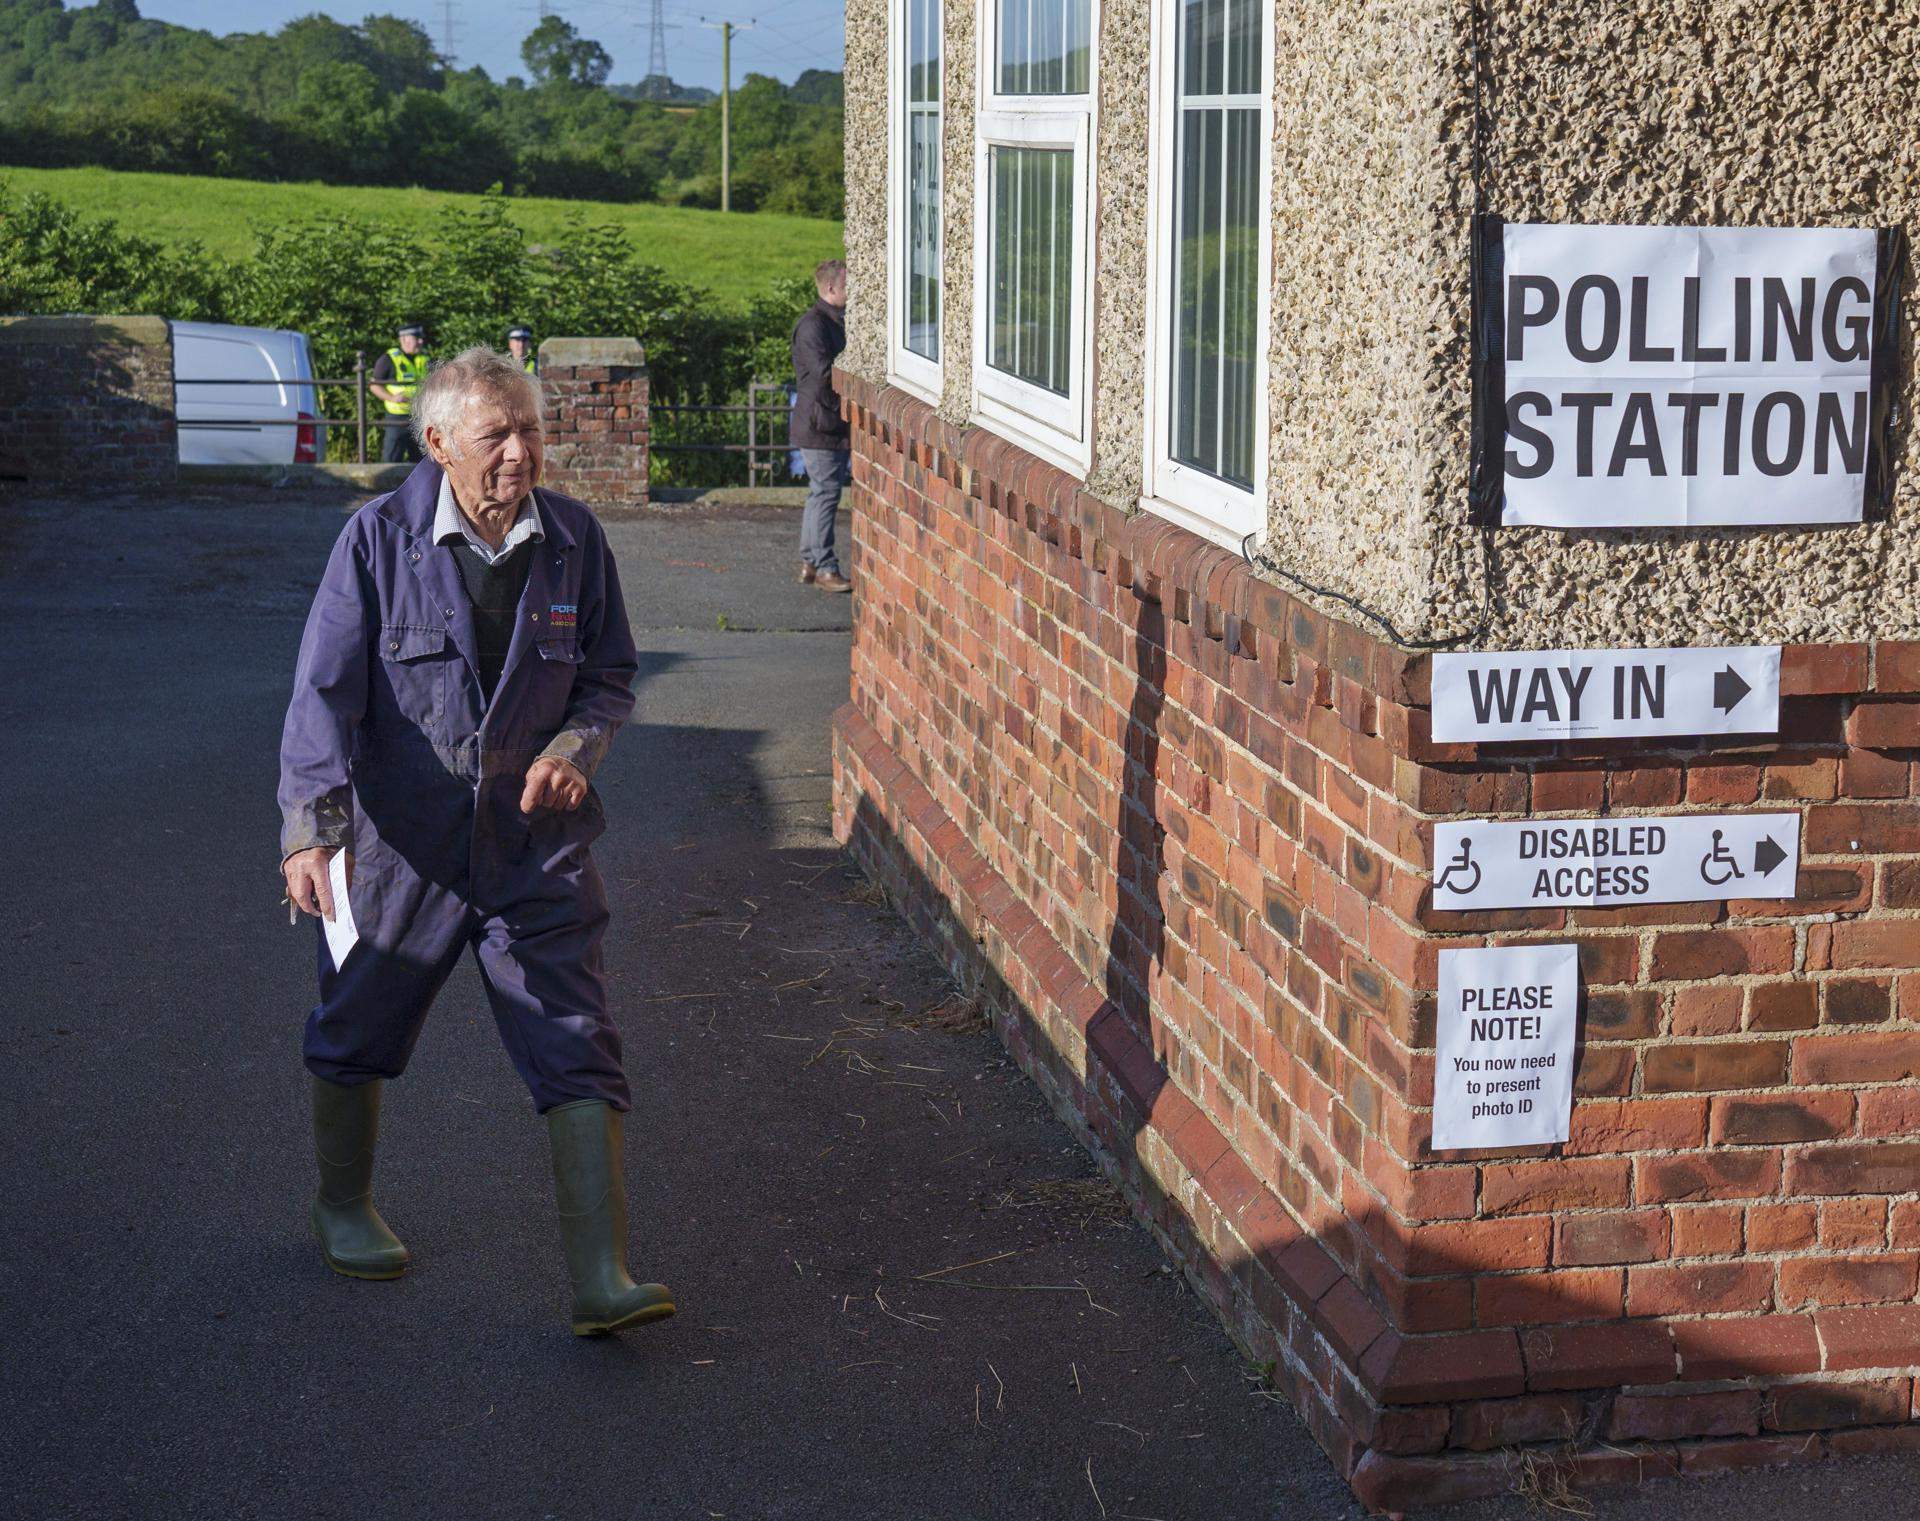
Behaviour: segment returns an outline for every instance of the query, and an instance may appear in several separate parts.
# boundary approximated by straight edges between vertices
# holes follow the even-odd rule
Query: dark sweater
[[[849,428],[840,415],[840,398],[833,383],[832,367],[846,345],[843,308],[819,299],[799,320],[791,342],[795,371],[795,399],[790,419],[790,446],[796,449],[847,450],[850,442]]]
[[[451,545],[473,613],[484,695],[489,703],[503,671],[530,568],[533,541],[527,539],[490,567],[464,539]]]

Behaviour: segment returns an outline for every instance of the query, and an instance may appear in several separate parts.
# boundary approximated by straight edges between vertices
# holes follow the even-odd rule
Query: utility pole
[[[722,54],[723,85],[721,95],[721,211],[730,213],[730,46],[732,35],[736,32],[750,29],[756,24],[752,20],[742,23],[725,20],[716,22],[703,19],[701,24],[720,31],[723,45]]]
[[[456,29],[454,13],[454,0],[442,0],[441,6],[442,18],[442,42],[441,53],[447,67],[451,67],[454,60]]]

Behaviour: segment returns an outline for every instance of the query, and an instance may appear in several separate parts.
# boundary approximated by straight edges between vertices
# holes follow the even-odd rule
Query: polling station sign
[[[1445,743],[1776,732],[1778,727],[1780,646],[1704,648],[1438,653],[1433,656],[1431,687],[1431,737]]]
[[[1577,1009],[1577,951],[1571,944],[1445,950],[1440,951],[1432,1144],[1436,1150],[1518,1146],[1567,1140],[1570,1126],[1573,1052]]]
[[[1704,228],[1520,224],[1482,217],[1475,227],[1473,510],[1478,522],[1570,528],[1845,523],[1881,514],[1888,497],[1902,239],[1896,231],[1850,228]]]
[[[1787,899],[1796,891],[1800,820],[1796,812],[1573,819],[1443,821],[1435,823],[1433,909],[1450,911],[1567,906],[1602,907],[1725,899]]]

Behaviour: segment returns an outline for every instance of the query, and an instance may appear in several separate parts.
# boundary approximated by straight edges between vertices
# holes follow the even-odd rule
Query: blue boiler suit
[[[368,503],[352,516],[335,544],[306,624],[281,745],[282,857],[313,846],[344,847],[355,857],[349,897],[360,940],[336,970],[316,920],[320,1000],[305,1025],[304,1061],[317,1076],[348,1085],[402,1074],[433,1000],[465,948],[472,945],[500,1034],[539,1111],[586,1098],[630,1108],[618,1032],[608,1015],[600,946],[609,915],[603,883],[588,851],[606,823],[593,787],[576,811],[518,809],[528,769],[541,756],[560,756],[591,779],[632,706],[637,659],[611,552],[600,524],[582,503],[542,488],[535,493],[546,537],[536,543],[505,666],[490,705],[484,702],[472,610],[451,548],[431,539],[441,473],[431,460],[420,463],[396,492]]]

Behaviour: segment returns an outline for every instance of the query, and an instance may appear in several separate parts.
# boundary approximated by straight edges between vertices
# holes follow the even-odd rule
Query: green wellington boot
[[[315,1077],[312,1081],[314,1131],[321,1183],[311,1206],[311,1224],[320,1241],[327,1264],[337,1273],[360,1279],[383,1280],[401,1277],[411,1260],[408,1251],[386,1225],[372,1204],[371,1185],[382,1083],[377,1080],[347,1087]]]
[[[603,1101],[587,1100],[562,1105],[547,1113],[560,1223],[573,1292],[572,1331],[578,1336],[594,1336],[671,1316],[677,1311],[669,1290],[660,1284],[635,1284],[626,1269],[627,1203],[622,1167],[622,1115]]]

